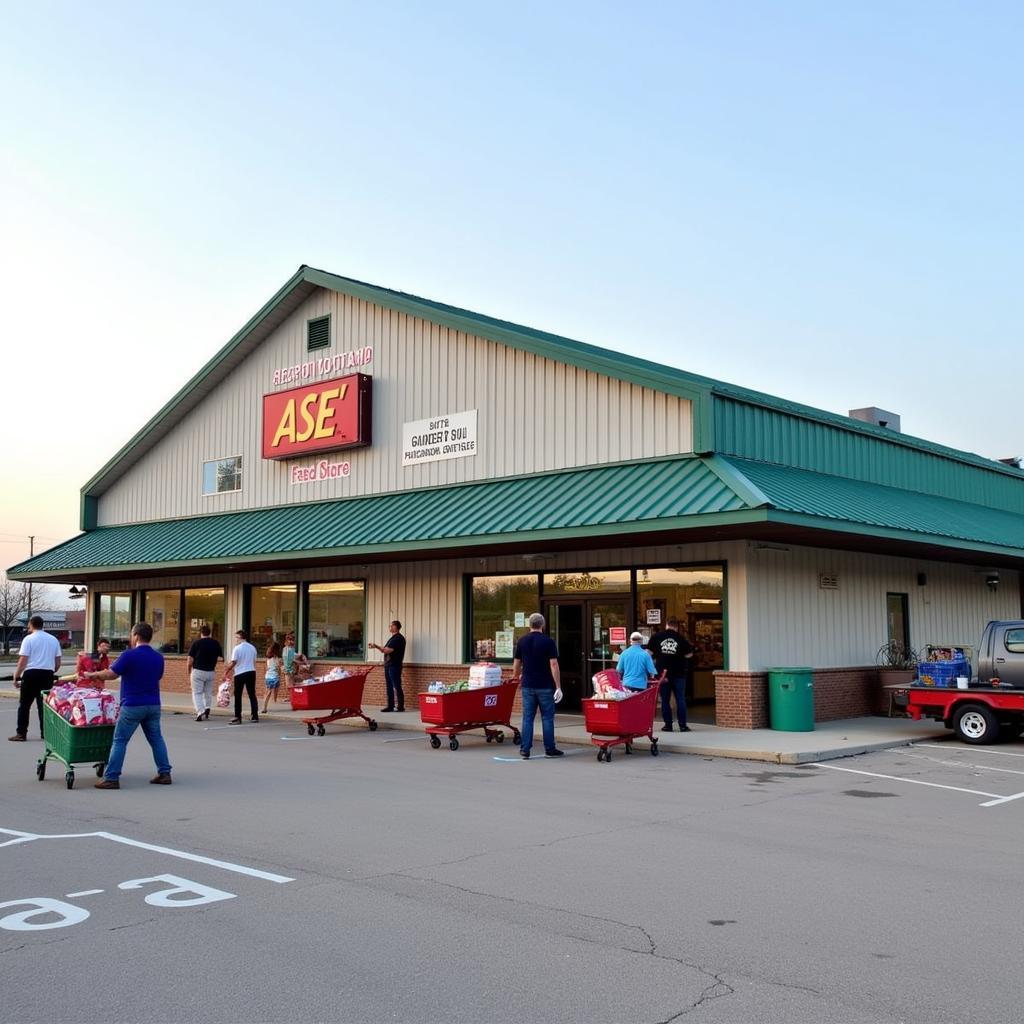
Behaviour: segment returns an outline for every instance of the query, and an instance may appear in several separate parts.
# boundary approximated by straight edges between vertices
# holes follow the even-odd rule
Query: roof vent
[[[307,321],[307,350],[311,351],[328,347],[330,343],[330,315],[317,318]]]
[[[901,432],[900,415],[875,407],[867,407],[849,411],[849,416],[854,419],[893,430],[895,432]]]
[[[1021,457],[1008,457],[998,459],[997,461],[1008,466],[1019,469],[1021,468]]]

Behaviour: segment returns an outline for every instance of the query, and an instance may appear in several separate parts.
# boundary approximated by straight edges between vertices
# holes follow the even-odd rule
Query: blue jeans
[[[671,697],[674,692],[676,702],[680,728],[685,727],[687,723],[686,698],[685,694],[686,686],[686,677],[684,676],[669,677],[660,684],[660,697],[663,721],[666,726],[672,727]]]
[[[536,712],[539,706],[541,714],[543,739],[545,751],[555,750],[554,720],[555,712],[554,690],[548,689],[522,688],[522,708],[523,714],[521,734],[521,749],[525,752],[530,752],[532,745]]]
[[[166,746],[160,729],[161,705],[140,705],[138,706],[122,706],[115,727],[111,750],[104,773],[104,778],[111,781],[119,780],[128,743],[135,731],[140,725],[152,750],[154,760],[158,774],[171,774],[171,769]]]
[[[387,707],[404,711],[405,703],[404,693],[402,685],[402,664],[394,665],[386,663],[384,668],[387,702]]]

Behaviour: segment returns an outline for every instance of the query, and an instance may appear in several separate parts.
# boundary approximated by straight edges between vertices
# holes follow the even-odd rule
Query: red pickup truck
[[[930,718],[941,721],[963,741],[972,744],[990,744],[1002,737],[1016,737],[1024,733],[1024,620],[990,621],[985,628],[978,649],[978,672],[970,681],[967,689],[913,684],[893,687],[895,706],[904,708],[913,719]]]

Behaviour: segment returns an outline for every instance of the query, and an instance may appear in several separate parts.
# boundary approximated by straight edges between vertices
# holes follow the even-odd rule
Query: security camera
[[[996,573],[989,573],[986,577],[986,585],[990,590],[994,591],[997,589],[999,581],[999,575]]]

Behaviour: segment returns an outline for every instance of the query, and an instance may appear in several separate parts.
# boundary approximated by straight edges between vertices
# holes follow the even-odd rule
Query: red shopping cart
[[[450,750],[455,751],[459,746],[458,734],[483,728],[487,742],[504,743],[504,732],[499,727],[503,726],[512,730],[513,740],[518,745],[521,741],[521,733],[510,721],[513,703],[518,686],[518,678],[496,686],[448,693],[418,693],[421,721],[427,726],[425,730],[432,748],[437,749],[441,746],[441,736],[448,736]]]
[[[650,755],[658,756],[658,741],[653,732],[653,726],[661,678],[648,684],[648,689],[618,700],[595,697],[583,699],[585,727],[591,734],[591,742],[598,747],[597,760],[608,762],[612,759],[612,747],[623,744],[626,754],[633,754],[632,744],[639,737],[646,736],[650,741]],[[613,670],[606,670],[606,674],[614,676],[618,681],[618,673]]]
[[[317,734],[322,737],[325,733],[325,725],[335,721],[350,718],[362,718],[367,724],[370,731],[376,731],[378,723],[364,714],[361,705],[365,681],[373,667],[363,672],[327,682],[312,683],[308,682],[292,687],[290,694],[292,710],[331,710],[327,715],[302,719],[310,736]]]

